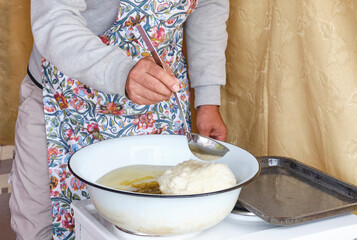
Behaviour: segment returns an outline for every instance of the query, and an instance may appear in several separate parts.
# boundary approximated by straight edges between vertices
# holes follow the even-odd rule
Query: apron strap
[[[33,76],[29,70],[29,68],[27,65],[27,73],[30,78],[35,85],[41,89],[43,89],[43,86],[37,81],[36,80]]]

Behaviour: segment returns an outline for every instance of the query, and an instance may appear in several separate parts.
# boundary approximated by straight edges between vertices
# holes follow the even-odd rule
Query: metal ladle
[[[195,133],[191,133],[188,128],[185,116],[183,111],[178,97],[176,92],[174,92],[174,97],[178,106],[180,113],[184,126],[185,134],[187,138],[189,148],[194,155],[202,160],[210,161],[219,159],[225,155],[229,150],[229,149],[222,144],[215,140]],[[164,65],[162,61],[151,42],[147,34],[144,30],[140,24],[136,25],[136,26],[140,34],[152,55],[156,63],[164,69],[166,70]]]

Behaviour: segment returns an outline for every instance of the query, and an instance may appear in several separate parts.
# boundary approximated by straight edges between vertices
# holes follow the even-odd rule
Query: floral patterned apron
[[[103,140],[125,136],[145,134],[183,134],[182,123],[174,98],[154,105],[139,105],[135,104],[125,97],[117,94],[108,94],[94,89],[62,73],[48,61],[44,59],[42,64],[44,106],[48,149],[48,161],[50,180],[50,187],[53,211],[53,233],[54,239],[74,239],[74,221],[70,208],[70,203],[75,200],[89,199],[89,195],[85,184],[73,176],[69,170],[67,164],[71,155],[78,150],[90,144]],[[150,55],[135,26],[139,24],[143,26],[164,62],[170,65],[175,75],[181,82],[181,90],[177,93],[183,104],[184,111],[188,114],[187,120],[190,116],[189,91],[186,62],[182,52],[183,34],[183,24],[187,17],[197,5],[196,0],[121,0],[119,11],[116,19],[111,28],[100,37],[105,44],[118,46],[126,52],[127,56],[137,60]]]

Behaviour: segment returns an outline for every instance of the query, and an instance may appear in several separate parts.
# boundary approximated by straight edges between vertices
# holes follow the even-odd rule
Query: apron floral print
[[[103,140],[125,136],[144,134],[183,134],[182,123],[174,98],[154,105],[139,105],[135,104],[125,97],[117,94],[108,94],[91,88],[72,78],[65,75],[44,58],[42,71],[44,88],[43,92],[47,139],[48,145],[48,161],[50,180],[50,185],[53,213],[53,239],[74,239],[74,221],[70,208],[70,203],[75,200],[88,199],[89,195],[85,185],[71,174],[68,168],[68,160],[73,153],[85,146]],[[121,0],[118,14],[115,22],[110,29],[100,37],[105,44],[118,46],[126,52],[127,56],[137,60],[150,55],[135,26],[137,24],[142,25],[148,34],[162,59],[171,67],[175,75],[181,81],[181,89],[178,94],[183,104],[184,111],[188,114],[187,120],[190,116],[189,101],[189,89],[186,64],[182,51],[183,32],[182,25],[197,4],[196,0]]]

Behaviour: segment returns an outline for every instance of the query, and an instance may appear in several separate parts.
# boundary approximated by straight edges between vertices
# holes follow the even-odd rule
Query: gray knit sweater
[[[120,0],[31,0],[31,19],[34,44],[29,63],[29,70],[37,81],[41,83],[41,60],[42,56],[48,60],[64,73],[96,89],[110,93],[118,93],[125,96],[125,82],[129,72],[136,62],[130,58],[118,47],[105,45],[97,36],[107,30],[115,20],[120,2]],[[220,105],[220,86],[224,85],[226,77],[225,68],[225,53],[227,38],[226,25],[229,9],[229,0],[199,0],[196,10],[189,16],[184,26],[186,39],[188,64],[191,87],[195,89],[195,107],[202,105]]]

